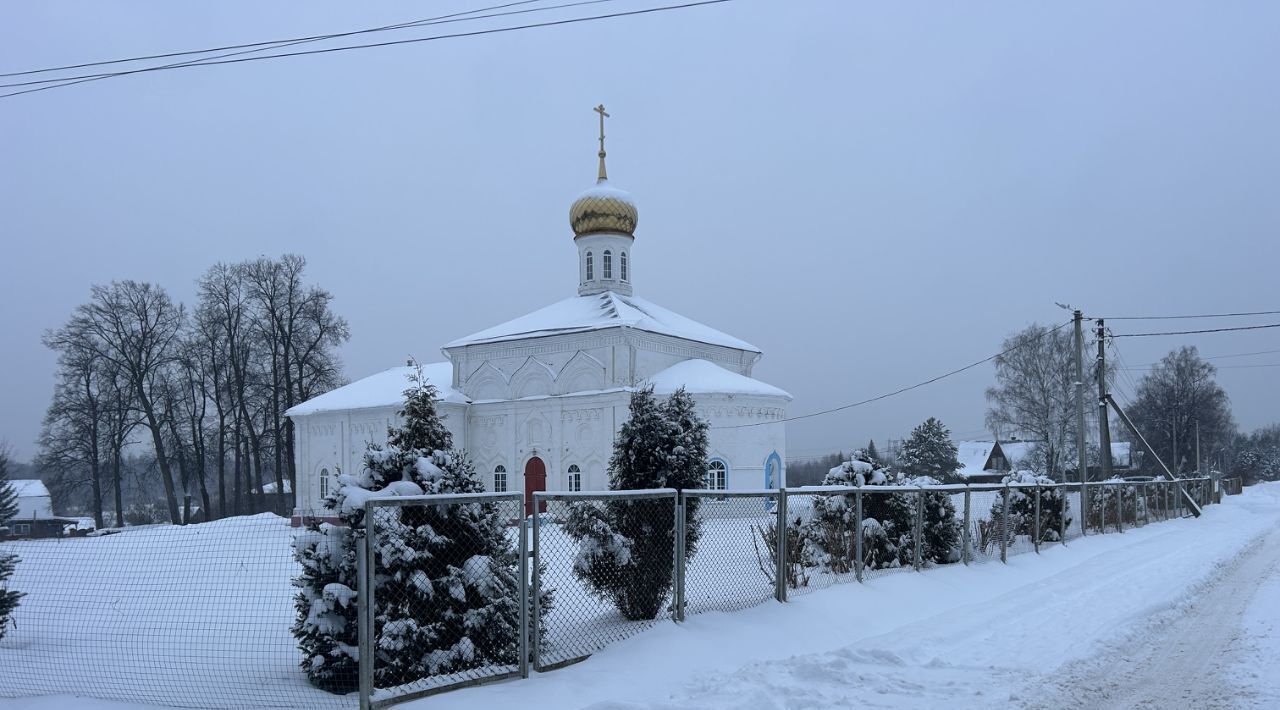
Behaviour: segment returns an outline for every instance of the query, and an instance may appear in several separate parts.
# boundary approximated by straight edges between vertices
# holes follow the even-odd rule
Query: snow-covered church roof
[[[448,348],[525,338],[591,331],[616,327],[627,327],[704,343],[753,352],[762,352],[751,344],[635,296],[624,296],[611,290],[599,294],[571,297],[510,321],[453,341],[443,347]]]
[[[648,383],[653,385],[656,394],[669,394],[683,386],[691,394],[703,393],[756,395],[792,398],[788,392],[758,380],[725,369],[701,358],[682,361],[655,374],[648,379]]]
[[[286,412],[286,416],[299,416],[323,412],[398,405],[404,403],[404,393],[411,385],[410,377],[414,371],[414,367],[402,366],[389,369],[345,385],[293,407]],[[441,401],[448,402],[465,403],[469,400],[460,392],[452,389],[452,365],[449,361],[421,365],[422,371],[428,382],[436,387]]]

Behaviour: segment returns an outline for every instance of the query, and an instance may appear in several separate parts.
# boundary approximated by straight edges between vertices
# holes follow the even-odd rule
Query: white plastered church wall
[[[766,470],[773,461],[772,487],[785,485],[785,414],[791,395],[750,378],[761,351],[751,345],[632,294],[636,277],[634,247],[638,210],[630,196],[606,180],[602,134],[598,182],[574,201],[569,213],[578,261],[577,295],[443,346],[446,361],[423,366],[445,398],[439,405],[457,447],[466,449],[487,489],[493,490],[496,468],[502,467],[508,491],[526,491],[525,466],[536,456],[546,467],[546,491],[566,491],[571,467],[579,469],[583,491],[608,488],[607,469],[619,427],[628,417],[631,391],[651,383],[660,397],[685,384],[710,425],[709,453],[727,466],[726,487],[735,490],[766,488]],[[299,484],[297,513],[313,515],[322,509],[318,472],[358,469],[368,443],[383,443],[402,403],[390,380],[396,373],[389,371],[363,379],[289,411],[299,432],[296,455]]]

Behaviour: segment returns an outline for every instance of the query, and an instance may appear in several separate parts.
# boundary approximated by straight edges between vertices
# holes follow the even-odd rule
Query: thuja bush
[[[1114,485],[1124,479],[1114,478],[1101,485],[1087,485],[1088,512],[1085,520],[1091,529],[1100,530],[1111,528],[1117,525],[1118,516],[1122,514],[1125,525],[1134,525],[1146,509],[1146,501],[1144,496],[1138,496],[1136,486],[1132,484],[1126,485]]]
[[[1066,494],[1061,488],[1040,488],[1040,541],[1056,542],[1061,540],[1061,531],[1071,525],[1070,507]],[[1035,488],[1010,488],[1009,493],[1010,518],[1006,529],[1010,542],[1019,535],[1034,537],[1036,513]],[[1004,484],[1023,485],[1050,485],[1054,483],[1050,478],[1021,470],[1004,477]],[[991,508],[989,521],[994,525],[993,532],[998,536],[1004,511],[1003,497],[997,497]]]
[[[519,663],[521,602],[519,571],[519,551],[511,543],[506,530],[511,518],[493,502],[377,508],[374,523],[380,539],[371,560],[377,588],[373,613],[375,683],[385,686],[491,666],[507,666]],[[295,555],[303,570],[296,580],[294,634],[303,653],[301,665],[314,685],[333,692],[349,692],[358,686],[357,606],[362,592],[356,572],[356,547],[364,542],[364,502],[376,498],[430,494],[483,492],[483,485],[465,454],[453,448],[452,437],[436,411],[437,390],[424,380],[417,369],[398,424],[389,428],[387,444],[368,446],[361,472],[340,475],[338,488],[324,504],[344,525],[315,524],[296,538]],[[540,605],[544,613],[551,608],[551,596],[544,595]]]
[[[593,595],[614,605],[625,618],[632,620],[654,619],[665,608],[672,589],[675,528],[671,498],[634,500],[621,498],[572,505],[564,525],[565,532],[580,542],[573,572]],[[655,488],[702,489],[707,468],[707,423],[697,415],[692,397],[682,389],[660,403],[650,387],[632,393],[629,419],[620,427],[610,465],[610,489],[619,491]],[[699,539],[698,499],[687,500],[687,523],[684,532],[686,560],[694,555]]]
[[[920,495],[924,497],[921,537],[921,557],[923,561],[946,563],[959,561],[960,525],[950,498],[946,493],[894,491],[900,487],[937,485],[937,481],[927,477],[910,479],[896,476],[877,464],[864,452],[857,452],[850,461],[832,469],[823,480],[824,485],[862,486],[862,560],[867,569],[878,569],[913,564],[916,510]],[[856,544],[852,531],[856,525],[856,494],[814,496],[812,518],[803,528],[805,560],[807,564],[834,573],[846,573],[854,568]]]

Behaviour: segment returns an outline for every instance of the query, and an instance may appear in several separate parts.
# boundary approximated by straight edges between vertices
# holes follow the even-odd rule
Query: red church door
[[[533,457],[527,462],[524,473],[525,493],[525,509],[526,517],[533,514],[533,496],[535,492],[541,492],[546,490],[546,470],[544,462],[539,457]],[[539,513],[545,512],[547,504],[543,503],[540,507]]]

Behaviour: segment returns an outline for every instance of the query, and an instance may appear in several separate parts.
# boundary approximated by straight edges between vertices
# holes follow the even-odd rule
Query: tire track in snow
[[[1198,590],[1194,597],[1177,611],[1149,621],[1149,626],[1097,657],[1064,665],[1058,672],[1048,697],[1025,698],[1023,707],[1032,710],[1084,707],[1106,710],[1150,710],[1168,708],[1192,708],[1208,710],[1231,710],[1266,707],[1256,694],[1233,681],[1236,668],[1249,644],[1240,620],[1259,589],[1269,579],[1280,574],[1280,530],[1258,538],[1240,555],[1222,568],[1214,581]]]

